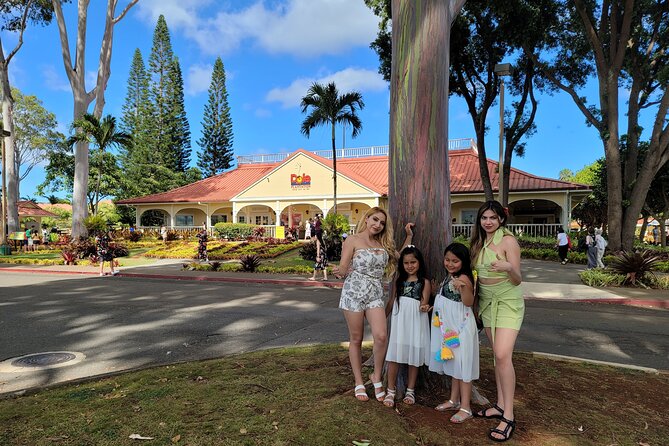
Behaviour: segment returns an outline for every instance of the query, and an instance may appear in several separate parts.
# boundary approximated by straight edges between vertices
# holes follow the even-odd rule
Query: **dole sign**
[[[308,188],[311,183],[311,177],[303,173],[302,175],[296,174],[291,174],[290,180],[291,182],[291,187],[295,189],[300,188]]]

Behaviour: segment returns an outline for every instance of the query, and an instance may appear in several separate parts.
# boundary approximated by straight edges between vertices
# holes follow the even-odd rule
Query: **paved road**
[[[77,364],[40,371],[0,371],[0,394],[78,378],[162,363],[207,358],[264,348],[345,341],[348,334],[338,306],[339,290],[280,285],[174,281],[124,278],[110,278],[2,273],[0,283],[0,360],[32,353],[66,350],[84,353],[87,358]],[[669,311],[609,305],[529,301],[526,323],[519,339],[519,350],[554,353],[669,370],[669,334],[666,329],[669,318]]]

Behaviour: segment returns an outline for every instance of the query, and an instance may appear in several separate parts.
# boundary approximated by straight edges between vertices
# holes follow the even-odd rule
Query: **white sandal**
[[[396,390],[394,389],[387,389],[387,392],[385,398],[383,399],[383,403],[386,407],[390,407],[390,408],[394,407],[395,403],[395,398]]]
[[[361,384],[362,385],[356,385],[354,389],[354,395],[357,400],[364,402],[369,401],[369,398],[366,392],[366,390],[365,386]]]
[[[378,389],[383,388],[383,386],[382,382],[374,382],[371,375],[370,376],[370,380],[371,380],[375,390],[375,396],[377,400],[378,401],[382,402],[383,401],[386,394],[385,390],[379,392]]]
[[[464,408],[460,408],[450,419],[450,423],[460,424],[473,417],[472,411]],[[463,416],[459,414],[460,410],[466,414]]]
[[[457,410],[461,407],[459,402],[456,403],[449,399],[448,401],[441,404],[435,407],[436,410],[441,412],[446,411],[453,410]]]
[[[414,405],[416,401],[415,397],[415,393],[414,389],[407,388],[403,402],[408,405]]]

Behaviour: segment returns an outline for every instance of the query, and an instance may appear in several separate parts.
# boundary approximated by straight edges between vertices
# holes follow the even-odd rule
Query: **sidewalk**
[[[595,288],[583,285],[578,277],[578,272],[584,269],[583,265],[562,265],[552,262],[533,260],[522,260],[524,280],[522,285],[525,298],[531,300],[551,300],[569,302],[611,303],[669,309],[669,290],[649,290],[638,288]],[[119,267],[120,274],[116,277],[132,278],[226,282],[244,282],[299,286],[341,288],[344,281],[332,278],[327,281],[308,281],[308,275],[193,271],[183,270],[182,265],[185,261],[169,259],[162,259],[148,265]],[[98,266],[54,266],[11,264],[0,264],[0,272],[98,276]],[[111,277],[101,277],[100,280],[116,280]]]

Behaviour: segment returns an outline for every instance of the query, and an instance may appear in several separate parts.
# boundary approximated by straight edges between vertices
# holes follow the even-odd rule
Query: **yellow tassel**
[[[439,313],[435,313],[433,317],[433,318],[432,322],[433,326],[438,327],[440,326],[440,320],[438,314]]]
[[[453,359],[454,357],[452,351],[447,347],[442,347],[441,352],[441,358],[442,360],[446,360]]]

